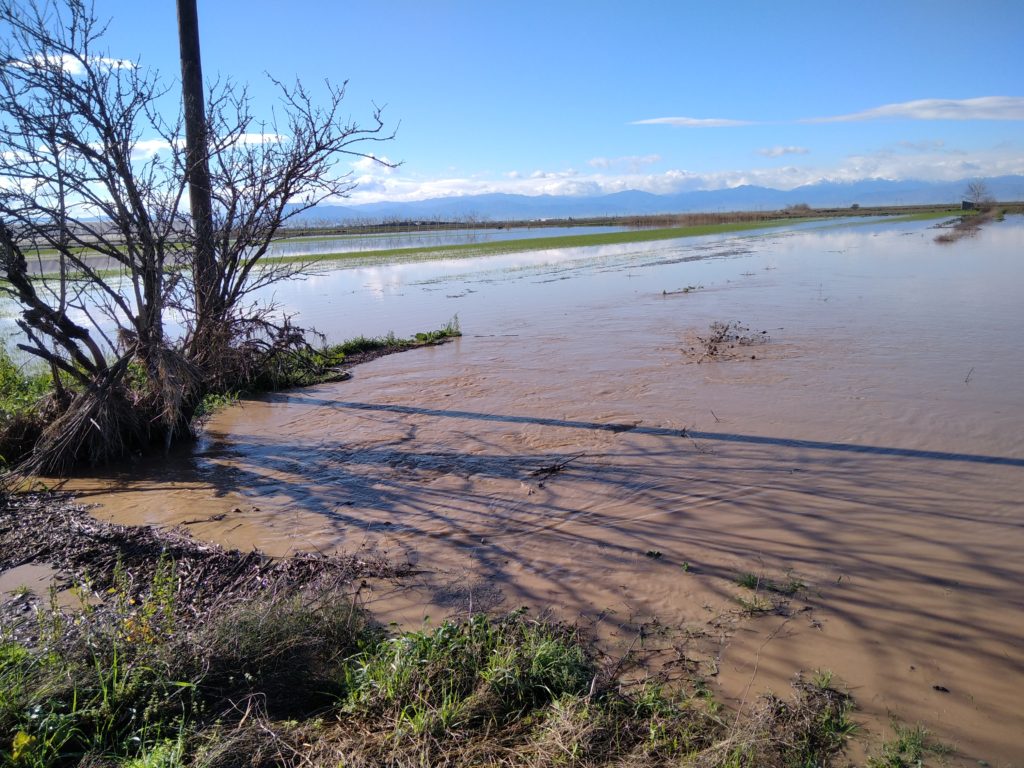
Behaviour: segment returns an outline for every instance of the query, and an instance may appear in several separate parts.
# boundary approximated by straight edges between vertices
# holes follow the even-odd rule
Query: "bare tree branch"
[[[214,245],[212,273],[200,279],[195,266],[199,227],[187,211],[186,178],[189,167],[180,108],[170,117],[160,110],[171,90],[156,73],[101,48],[106,26],[84,0],[0,0],[0,223],[3,227],[1,266],[9,283],[2,290],[21,306],[22,349],[92,394],[75,400],[107,424],[137,428],[139,435],[151,435],[153,417],[116,413],[109,408],[148,408],[158,413],[164,440],[186,432],[203,393],[249,371],[244,355],[303,340],[288,320],[274,322],[272,310],[253,301],[253,292],[299,273],[302,267],[266,259],[269,247],[291,218],[325,200],[349,195],[356,183],[341,161],[353,157],[377,158],[365,148],[392,138],[376,105],[365,127],[342,113],[346,84],[325,86],[326,97],[318,102],[299,81],[289,86],[274,78],[278,103],[267,119],[258,119],[246,88],[227,80],[213,82],[207,90],[206,115]],[[125,393],[122,380],[131,363],[137,363],[147,383],[145,392]],[[90,432],[79,418],[70,420],[79,436]],[[49,442],[64,449],[72,443],[56,436]],[[174,310],[179,330],[168,324],[169,310]],[[38,267],[31,271],[26,254],[34,254]],[[132,444],[131,437],[112,442],[118,446]]]

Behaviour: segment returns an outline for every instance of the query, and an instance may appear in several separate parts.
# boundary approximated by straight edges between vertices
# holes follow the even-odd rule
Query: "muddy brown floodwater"
[[[923,725],[957,751],[950,764],[1022,765],[1024,665],[1024,300],[1024,225],[1019,219],[991,225],[978,236],[943,248],[927,224],[840,226],[773,234],[558,253],[488,272],[487,262],[406,284],[383,308],[404,323],[402,294],[443,318],[458,310],[466,336],[452,344],[388,357],[355,369],[352,380],[244,402],[217,414],[194,450],[74,484],[99,517],[133,523],[187,524],[194,535],[267,552],[372,548],[413,562],[419,574],[403,584],[369,583],[363,595],[378,616],[415,627],[453,611],[526,606],[589,624],[611,655],[641,648],[714,678],[724,696],[741,708],[767,688],[783,691],[795,672],[829,668],[856,696],[869,750],[888,734],[889,717]],[[714,321],[739,322],[771,340],[731,350],[728,359],[706,359],[690,349]],[[791,597],[762,588],[756,594],[735,582],[744,573],[803,588]]]

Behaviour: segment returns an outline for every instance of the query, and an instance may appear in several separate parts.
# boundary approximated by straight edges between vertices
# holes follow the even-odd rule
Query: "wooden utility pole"
[[[177,10],[182,80],[182,92],[186,137],[186,176],[189,186],[190,207],[195,235],[193,260],[197,324],[202,324],[204,319],[212,319],[209,314],[216,311],[213,305],[216,294],[216,273],[214,260],[212,200],[208,158],[208,141],[196,0],[177,0]]]

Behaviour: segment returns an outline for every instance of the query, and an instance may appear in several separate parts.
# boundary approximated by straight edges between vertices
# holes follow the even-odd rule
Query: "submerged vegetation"
[[[651,228],[640,228],[624,231],[606,232],[472,243],[424,246],[378,250],[367,252],[346,252],[274,259],[275,263],[294,261],[310,263],[368,257],[400,260],[480,256],[540,250],[635,243],[732,232],[736,232],[791,225],[792,219],[773,219],[750,221],[730,221],[704,224]]]
[[[335,345],[309,346],[296,350],[289,350],[280,355],[269,358],[254,374],[243,391],[244,395],[267,391],[274,391],[303,386],[307,386],[337,379],[346,375],[340,366],[363,363],[381,356],[425,346],[439,344],[462,335],[457,314],[445,325],[433,331],[419,332],[408,338],[401,338],[392,333],[377,337],[358,336]]]
[[[920,725],[910,726],[893,721],[891,725],[894,735],[891,739],[883,743],[877,755],[868,756],[867,768],[914,768],[925,765],[925,759],[929,754],[942,757],[954,754],[955,750],[949,746],[931,739],[929,732]],[[978,761],[978,765],[987,765],[986,761]]]
[[[946,230],[934,238],[936,243],[947,244],[955,242],[965,237],[974,236],[984,224],[997,220],[1001,220],[1005,212],[991,205],[987,205],[983,207],[969,211],[952,222],[951,226],[945,228]]]
[[[26,592],[4,600],[0,614],[0,763],[38,768],[69,765],[154,766],[478,766],[609,766],[830,766],[853,731],[851,697],[835,689],[828,674],[796,682],[790,699],[769,696],[740,717],[727,712],[698,680],[668,685],[651,680],[629,682],[617,676],[622,663],[600,662],[576,629],[516,612],[502,616],[474,615],[415,632],[388,633],[359,605],[351,582],[368,571],[356,561],[317,573],[298,562],[264,563],[261,579],[244,577],[257,563],[248,555],[193,543],[179,533],[107,525],[92,521],[92,537],[120,556],[94,560],[89,579],[79,565],[72,608],[35,600]],[[7,515],[45,513],[8,507],[0,518],[1,568],[22,551],[23,539]],[[168,555],[139,558],[140,536],[168,546]],[[68,520],[86,520],[65,509]],[[234,587],[219,577],[234,574]]]
[[[894,208],[848,209],[825,209],[795,208],[782,211],[680,214],[534,222],[487,222],[461,223],[457,225],[501,229],[519,227],[574,227],[593,226],[628,227],[623,231],[588,233],[458,244],[421,246],[361,251],[342,251],[334,253],[274,258],[273,262],[315,264],[329,262],[357,262],[386,260],[392,262],[442,258],[465,258],[531,251],[635,243],[777,228],[803,222],[825,221],[855,215],[861,217],[885,216],[888,222],[909,222],[948,218],[957,211],[947,206],[907,206]],[[452,224],[441,222],[424,223],[396,223],[318,231],[334,231],[344,234],[379,230],[393,233],[426,232],[453,228]],[[336,239],[322,236],[318,239]]]
[[[890,217],[919,216],[929,218],[948,215],[954,208],[948,205],[854,206],[850,208],[812,208],[806,205],[797,205],[778,210],[757,210],[714,212],[693,212],[607,216],[533,219],[514,219],[494,220],[471,216],[461,218],[432,220],[384,219],[353,220],[336,226],[326,223],[311,227],[291,226],[286,230],[289,237],[332,239],[348,236],[359,237],[378,235],[384,236],[414,232],[433,232],[470,229],[533,229],[579,227],[623,227],[639,229],[674,228],[746,222],[763,222],[781,219],[802,219],[811,215],[824,218],[885,216]]]

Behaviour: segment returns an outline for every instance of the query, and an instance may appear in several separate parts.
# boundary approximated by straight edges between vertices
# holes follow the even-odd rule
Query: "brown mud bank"
[[[953,765],[1019,766],[1024,720],[1018,701],[1024,681],[1024,507],[1024,407],[1018,331],[1024,316],[1011,278],[1020,236],[1008,240],[992,265],[964,251],[968,240],[938,249],[925,232],[902,233],[814,235],[814,254],[803,253],[807,239],[782,237],[735,265],[735,276],[684,296],[662,290],[697,281],[614,277],[629,289],[582,298],[530,317],[520,305],[480,323],[478,336],[360,366],[351,380],[245,402],[216,415],[197,449],[69,484],[97,517],[122,523],[186,524],[195,536],[242,550],[373,553],[418,571],[398,585],[371,579],[362,594],[374,615],[414,628],[452,612],[529,607],[586,625],[611,654],[647,652],[652,669],[702,674],[743,710],[766,688],[784,691],[795,672],[827,669],[852,688],[869,751],[888,733],[889,717],[921,724],[957,753],[943,759]],[[712,360],[690,351],[714,321],[736,321],[771,338],[750,353]],[[472,312],[460,313],[465,328],[474,328]]]
[[[97,520],[70,496],[50,493],[0,495],[0,606],[7,612],[30,608],[34,600],[45,599],[51,588],[57,591],[58,604],[69,604],[81,599],[90,599],[88,591],[101,595],[116,587],[129,593],[123,596],[137,598],[150,589],[165,557],[174,563],[177,603],[198,616],[215,605],[223,606],[277,590],[294,590],[313,585],[350,584],[364,577],[393,578],[409,574],[409,567],[355,554],[331,555],[299,553],[287,558],[272,558],[254,550],[243,552],[196,540],[182,530],[114,524]],[[81,595],[68,595],[68,589],[81,583],[83,577],[89,584]],[[13,593],[24,592],[25,601],[6,599]]]

